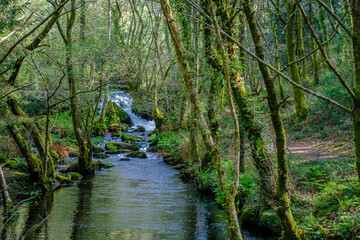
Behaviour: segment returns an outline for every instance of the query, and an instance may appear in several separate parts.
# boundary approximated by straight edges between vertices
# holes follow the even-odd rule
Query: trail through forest
[[[289,153],[293,154],[297,156],[305,157],[304,161],[307,160],[325,159],[324,160],[330,159],[335,159],[339,158],[339,156],[335,154],[325,150],[316,147],[314,146],[319,144],[302,142],[292,141],[288,141],[287,144],[287,148],[289,152]]]

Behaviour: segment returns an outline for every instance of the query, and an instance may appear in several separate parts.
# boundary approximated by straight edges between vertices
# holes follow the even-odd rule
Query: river
[[[17,211],[8,227],[3,229],[3,233],[7,234],[8,239],[51,240],[79,239],[92,240],[116,239],[121,240],[173,240],[227,240],[225,214],[211,197],[198,193],[193,185],[182,181],[178,176],[178,171],[163,162],[161,157],[156,153],[149,151],[149,144],[145,141],[138,143],[147,155],[147,159],[132,158],[128,161],[118,161],[127,154],[115,154],[102,161],[110,161],[115,164],[114,168],[98,171],[95,176],[86,178],[77,184],[50,192],[35,203],[23,204]],[[145,136],[154,129],[155,125],[153,121],[147,121],[136,116],[131,110],[131,96],[123,93],[112,93],[112,100],[116,101],[131,117],[134,124],[146,127]],[[243,230],[244,239],[251,240],[271,240],[277,238],[258,236]],[[109,134],[101,142],[103,148],[106,141],[122,141],[118,138],[112,139]],[[140,136],[145,133],[131,133]]]

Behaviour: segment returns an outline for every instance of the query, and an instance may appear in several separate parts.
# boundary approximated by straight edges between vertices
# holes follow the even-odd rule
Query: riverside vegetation
[[[180,171],[180,176],[186,181],[192,181],[200,192],[213,196],[226,214],[228,238],[233,239],[246,239],[242,229],[259,228],[283,239],[360,239],[360,0],[344,1],[252,0],[160,0],[156,1],[140,0],[44,0],[33,2],[7,0],[0,3],[0,158],[0,184],[5,216],[10,219],[18,209],[18,202],[34,202],[35,197],[60,187],[71,185],[89,176],[97,175],[99,169],[115,167],[112,162],[105,160],[112,156],[123,156],[120,162],[149,157],[140,143],[148,140],[152,149],[162,156],[164,161]],[[137,123],[133,114],[154,122],[156,128],[152,131]],[[290,147],[295,144],[310,147],[312,154],[301,153],[293,154]],[[132,95],[132,109],[128,109],[131,100],[118,92]]]

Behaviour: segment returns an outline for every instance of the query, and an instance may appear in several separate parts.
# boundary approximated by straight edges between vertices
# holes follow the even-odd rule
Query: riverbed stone
[[[130,158],[121,158],[117,161],[130,161]]]
[[[126,154],[126,157],[143,158],[147,158],[147,156],[145,152],[136,151],[131,153],[130,152],[127,156]]]
[[[123,123],[124,123],[130,126],[134,124],[133,123],[129,115],[119,106],[114,102],[113,101],[113,105],[116,115],[120,118],[120,122]]]
[[[130,143],[137,142],[146,141],[143,138],[127,134],[123,134],[125,133],[121,134],[121,137],[122,141],[127,142],[125,143]]]
[[[105,152],[105,154],[115,154],[126,153],[130,153],[134,151],[126,149],[122,149],[118,150],[116,149],[114,150],[110,150]]]
[[[140,126],[138,127],[133,131],[136,132],[145,132],[146,130],[144,126]]]
[[[140,147],[139,145],[135,144],[124,143],[114,142],[108,142],[107,144],[106,142],[105,149],[108,150],[114,150],[112,151],[120,150],[124,150],[139,151]]]
[[[103,163],[101,167],[106,169],[110,168],[115,167],[114,163],[110,162],[107,162]]]
[[[71,179],[69,180],[76,181],[81,180],[83,177],[80,173],[74,172],[69,172],[64,176]]]
[[[96,153],[92,155],[94,156],[92,157],[100,159],[105,159],[109,157],[107,154],[103,153]]]

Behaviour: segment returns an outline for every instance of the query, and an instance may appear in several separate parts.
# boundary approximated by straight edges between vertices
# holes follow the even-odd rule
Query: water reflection
[[[84,229],[86,232],[86,228],[82,227],[87,225],[86,216],[87,213],[91,211],[91,202],[92,190],[93,186],[92,179],[94,177],[89,177],[85,183],[81,184],[78,185],[78,198],[76,211],[74,213],[73,225],[71,235],[71,239],[81,239],[81,236],[84,236]]]
[[[223,214],[211,200],[200,196],[189,185],[182,182],[178,179],[174,170],[158,162],[147,162],[139,160],[138,162],[126,163],[113,170],[104,171],[93,179],[87,179],[84,183],[74,186],[47,193],[44,197],[37,199],[37,204],[22,205],[3,232],[4,239],[24,239],[28,240],[41,239],[120,239],[129,240],[140,239],[144,240],[163,239],[215,239],[226,239],[225,226],[223,219]],[[158,171],[149,171],[139,175],[139,168],[151,164],[161,165]]]

